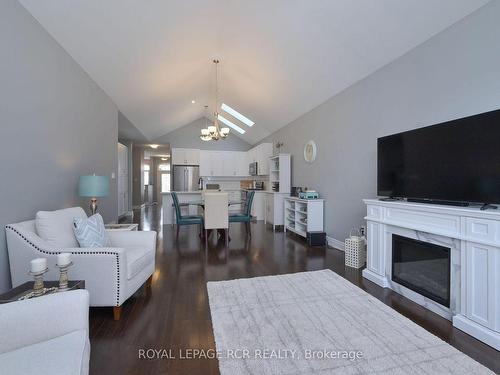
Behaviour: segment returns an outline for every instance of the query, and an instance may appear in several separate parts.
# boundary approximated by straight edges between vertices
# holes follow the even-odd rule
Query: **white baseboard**
[[[367,268],[364,268],[362,272],[363,277],[384,288],[385,288],[389,287],[389,283],[386,277],[384,276],[379,275],[373,272]]]
[[[345,245],[343,241],[340,241],[332,237],[328,236],[327,237],[327,242],[328,246],[329,246],[342,251],[345,251]]]
[[[453,326],[465,332],[481,341],[482,341],[496,349],[500,351],[500,333],[496,332],[481,325],[475,322],[460,314],[453,317]]]

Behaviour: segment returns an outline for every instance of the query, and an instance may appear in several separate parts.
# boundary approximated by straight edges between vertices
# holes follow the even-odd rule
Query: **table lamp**
[[[90,175],[80,176],[78,189],[80,197],[90,197],[90,208],[93,216],[97,211],[97,197],[106,197],[109,193],[109,180],[107,176],[99,176],[95,175]]]

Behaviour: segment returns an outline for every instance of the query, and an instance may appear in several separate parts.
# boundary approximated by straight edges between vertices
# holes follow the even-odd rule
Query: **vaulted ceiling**
[[[215,57],[220,58],[220,99],[257,123],[242,136],[248,143],[255,143],[418,45],[484,5],[488,0],[178,0],[19,0],[23,5],[81,66],[112,99],[119,108],[148,139],[154,139],[204,116],[204,104],[214,105],[214,67],[211,61]]]

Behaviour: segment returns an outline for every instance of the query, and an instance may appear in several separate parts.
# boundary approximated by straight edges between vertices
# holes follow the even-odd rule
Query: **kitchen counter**
[[[202,191],[200,190],[196,190],[198,191],[181,191],[175,192],[179,195],[199,194],[201,194]],[[165,195],[171,195],[172,192],[163,192],[160,194]]]

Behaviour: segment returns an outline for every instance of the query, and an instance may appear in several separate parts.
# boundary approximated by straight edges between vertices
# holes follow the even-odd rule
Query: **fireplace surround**
[[[389,202],[372,199],[363,200],[367,206],[367,267],[363,271],[363,277],[383,287],[389,288],[434,312],[452,321],[453,325],[500,351],[500,212],[492,211],[482,211],[478,208],[470,207],[457,207],[399,201]],[[413,259],[418,270],[426,269],[426,275],[419,275],[415,269],[400,266],[410,260],[412,256],[397,260],[398,254],[394,253],[394,239],[400,239],[415,246],[432,249],[418,259]],[[444,265],[449,264],[448,273],[445,268],[440,278],[431,272],[430,268]],[[411,284],[423,282],[427,284],[428,290],[416,288]],[[428,256],[433,254],[432,250],[440,254],[437,259],[429,263]],[[449,290],[442,290],[445,285],[449,285]]]
[[[392,267],[391,280],[440,304],[446,307],[450,308],[450,248],[393,234],[392,237]]]

